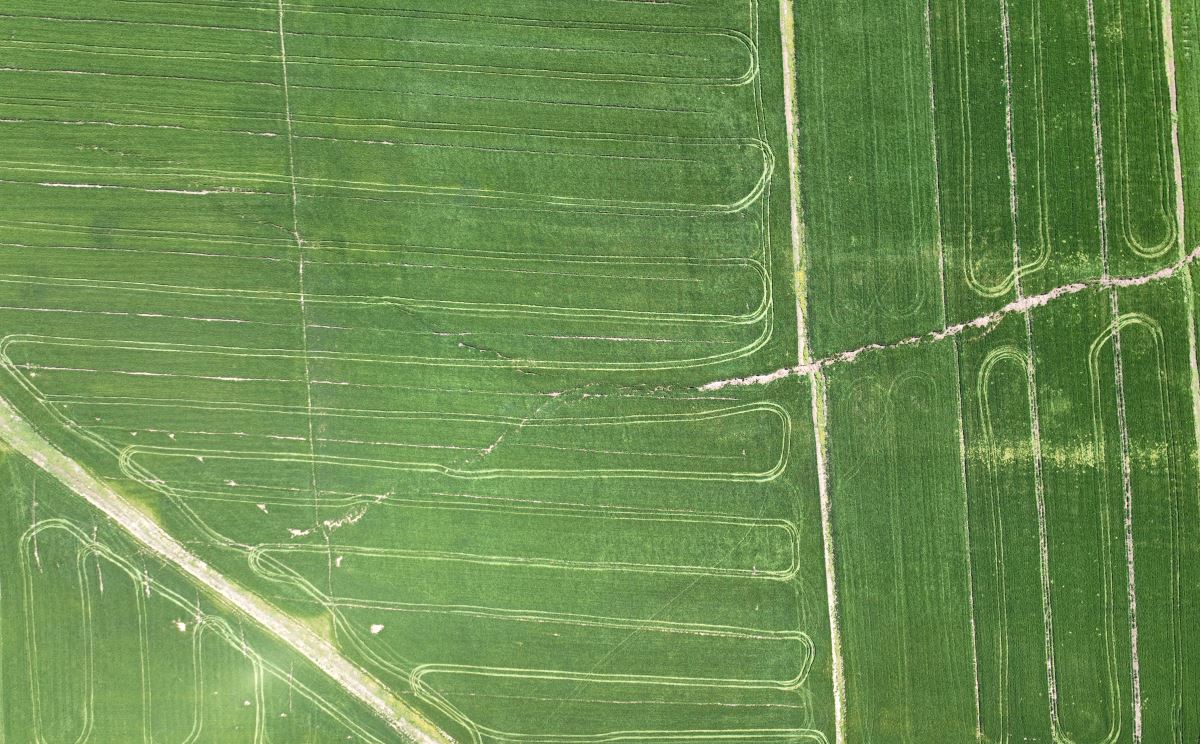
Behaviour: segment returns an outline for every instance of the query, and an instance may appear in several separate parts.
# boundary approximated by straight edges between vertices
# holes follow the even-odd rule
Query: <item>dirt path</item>
[[[5,400],[0,397],[0,439],[104,513],[145,548],[179,569],[319,667],[351,695],[366,705],[408,740],[422,744],[450,744],[453,740],[415,710],[392,694],[381,682],[343,657],[333,645],[285,613],[229,580],[186,549],[182,544],[139,509],[44,438]]]

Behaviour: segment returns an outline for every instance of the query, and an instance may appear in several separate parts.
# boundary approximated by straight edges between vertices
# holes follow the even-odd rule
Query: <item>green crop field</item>
[[[724,741],[763,744],[1191,744],[1200,739],[1200,400],[1196,305],[1200,211],[1200,0],[78,0],[72,3],[3,0],[0,24],[0,742],[19,744],[631,743]]]

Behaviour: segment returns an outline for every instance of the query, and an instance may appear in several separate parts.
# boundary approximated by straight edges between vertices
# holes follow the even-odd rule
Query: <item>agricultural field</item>
[[[65,4],[9,0],[0,5],[0,514],[0,741],[25,743],[640,742],[1183,744],[1200,739],[1200,409],[1196,301],[1200,189],[1200,0],[925,0],[86,0]]]

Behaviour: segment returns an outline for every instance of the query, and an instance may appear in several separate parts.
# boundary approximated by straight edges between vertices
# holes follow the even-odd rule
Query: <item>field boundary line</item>
[[[804,251],[805,235],[799,181],[800,166],[797,115],[795,28],[792,0],[780,0],[779,7],[785,111],[785,120],[788,157],[790,233],[793,263],[793,286],[796,297],[797,360],[799,368],[812,364],[807,323],[807,277]],[[828,419],[828,403],[823,375],[817,370],[810,376],[810,397],[820,506],[822,542],[828,617],[830,632],[831,679],[834,708],[834,737],[836,744],[845,744],[845,721],[846,709],[844,667],[840,626],[838,617],[839,607],[831,504],[829,492],[827,441]]]
[[[809,361],[810,353],[806,323],[806,277],[802,256],[803,233],[800,202],[798,137],[796,121],[797,116],[794,24],[791,0],[780,0],[780,27],[782,41],[785,114],[789,171],[789,205],[790,231],[793,265],[793,285],[795,289],[798,361],[802,364]]]
[[[1170,104],[1172,147],[1174,161],[1175,207],[1178,239],[1177,246],[1181,256],[1186,252],[1186,217],[1185,194],[1180,137],[1180,124],[1172,0],[1162,0],[1162,29],[1164,44],[1164,60]],[[1196,445],[1200,448],[1200,365],[1197,358],[1196,313],[1192,278],[1189,270],[1182,273],[1182,281],[1187,312],[1187,329],[1193,420]]]
[[[1169,99],[1175,197],[1175,207],[1177,246],[1180,256],[1186,251],[1186,207],[1181,144],[1177,72],[1174,36],[1174,20],[1172,0],[1161,0],[1161,15],[1165,73]],[[1182,272],[1181,280],[1186,310],[1186,321],[1194,440],[1195,446],[1200,447],[1200,367],[1197,357],[1196,313],[1193,282],[1190,270]],[[1178,709],[1182,708],[1182,685],[1175,689],[1173,702]]]

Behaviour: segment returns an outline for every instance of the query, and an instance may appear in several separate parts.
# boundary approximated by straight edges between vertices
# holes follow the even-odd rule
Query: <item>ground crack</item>
[[[1106,277],[1060,286],[1041,294],[1025,297],[1011,302],[999,309],[965,322],[946,326],[923,334],[911,336],[889,344],[873,343],[807,363],[750,376],[717,380],[698,386],[701,391],[713,391],[728,387],[764,385],[784,378],[814,374],[828,367],[854,362],[863,353],[927,344],[959,336],[968,330],[977,329],[989,331],[1007,317],[1045,306],[1061,298],[1092,290],[1134,287],[1169,279],[1200,258],[1200,245],[1192,253],[1154,273],[1131,277]]]

